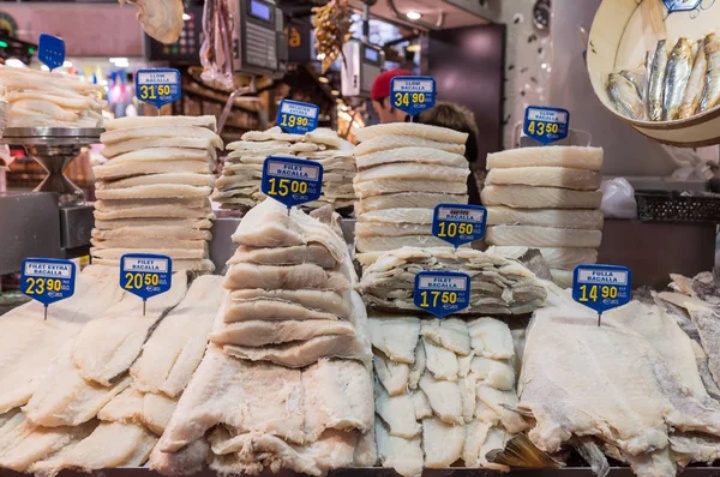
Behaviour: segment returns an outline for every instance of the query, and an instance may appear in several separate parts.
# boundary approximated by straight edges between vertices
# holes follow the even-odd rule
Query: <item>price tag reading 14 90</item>
[[[631,298],[631,272],[627,267],[608,265],[579,265],[574,269],[572,296],[574,300],[594,310],[600,314],[608,310],[628,303]],[[599,317],[597,325],[601,323]]]
[[[40,302],[45,306],[45,318],[47,318],[47,308],[51,303],[71,297],[74,293],[76,268],[74,263],[68,260],[35,258],[28,258],[22,261],[20,286],[23,293],[31,298]]]
[[[126,254],[121,257],[120,278],[120,284],[123,289],[143,299],[143,316],[145,313],[145,303],[147,299],[159,294],[167,292],[171,288],[172,280],[172,261],[168,256],[152,254]]]
[[[523,126],[523,130],[526,135],[545,145],[561,140],[567,137],[568,133],[569,117],[569,113],[566,109],[535,106],[530,106],[526,108]]]
[[[436,90],[436,85],[435,80],[431,77],[394,77],[391,82],[391,90],[390,95],[393,107],[402,111],[412,116],[414,116],[425,110],[432,108],[435,104]]]
[[[434,210],[432,226],[432,234],[437,237],[451,244],[457,248],[461,245],[481,239],[484,235],[486,222],[486,211],[485,207],[476,205],[446,203],[437,205]]]
[[[181,86],[180,73],[177,69],[167,68],[152,69],[138,70],[135,77],[136,87],[136,95],[139,100],[152,104],[159,108],[181,98]]]
[[[276,121],[277,124],[284,132],[294,134],[303,134],[312,131],[317,128],[317,124],[319,115],[319,108],[317,105],[291,100],[283,100],[280,104]]]
[[[440,318],[460,311],[468,307],[470,302],[470,278],[467,274],[455,272],[435,271],[425,271],[416,273],[414,291],[414,302],[415,306]]]
[[[320,198],[322,189],[323,171],[322,165],[313,161],[280,156],[270,156],[264,161],[261,185],[261,190],[264,194],[277,200],[289,208],[298,205],[314,201]]]

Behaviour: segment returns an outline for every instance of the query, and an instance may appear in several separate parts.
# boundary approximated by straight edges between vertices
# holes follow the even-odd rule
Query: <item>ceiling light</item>
[[[5,61],[5,65],[10,67],[23,68],[28,67],[22,61],[16,58],[10,58]]]
[[[183,13],[182,17],[183,21],[189,21],[193,18],[187,13]]]
[[[326,84],[329,83],[329,79],[327,77],[321,76],[318,79],[320,83]]]
[[[109,60],[113,65],[119,68],[124,68],[129,67],[129,62],[128,58],[122,57],[113,57],[109,58]]]
[[[418,12],[414,11],[409,11],[406,13],[406,17],[411,20],[419,20],[422,16],[423,15]]]

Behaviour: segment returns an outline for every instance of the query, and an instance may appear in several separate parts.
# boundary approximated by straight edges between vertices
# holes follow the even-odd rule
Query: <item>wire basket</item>
[[[681,222],[704,223],[720,223],[720,194],[704,193],[696,193],[660,191],[641,191],[635,193],[637,203],[638,217],[641,221],[658,222]]]

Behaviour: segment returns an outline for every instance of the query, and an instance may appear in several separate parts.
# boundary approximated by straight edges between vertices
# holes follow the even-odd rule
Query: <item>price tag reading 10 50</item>
[[[138,296],[143,299],[143,314],[145,314],[145,301],[149,298],[168,291],[171,287],[172,277],[172,261],[168,256],[151,254],[126,254],[121,257],[120,284],[123,289]]]
[[[484,235],[486,220],[486,210],[483,206],[463,204],[453,204],[448,203],[437,205],[434,210],[432,226],[432,231],[433,235],[451,244],[455,247],[481,239]]]
[[[319,111],[319,107],[313,104],[290,100],[283,100],[280,104],[276,121],[277,125],[285,132],[295,134],[302,134],[313,131],[317,126]]]
[[[605,311],[628,303],[631,298],[631,272],[627,267],[606,265],[578,265],[574,270],[572,295],[574,300],[596,311],[601,314]]]
[[[177,69],[167,68],[153,69],[139,70],[136,74],[136,95],[139,100],[152,104],[159,108],[181,98],[181,85],[180,74]]]
[[[390,96],[392,101],[392,106],[412,116],[414,116],[425,110],[432,108],[435,104],[436,88],[435,80],[431,77],[397,77],[392,79]]]
[[[526,108],[523,126],[523,130],[526,135],[534,139],[544,145],[567,138],[568,133],[569,117],[569,113],[566,109],[534,106]]]
[[[470,294],[470,278],[467,274],[455,272],[433,271],[425,271],[415,274],[414,301],[415,306],[440,318],[461,311],[469,306]]]
[[[264,161],[261,190],[264,194],[277,200],[289,208],[293,206],[319,200],[322,190],[323,168],[321,164],[308,160],[278,156],[270,156]]]
[[[36,258],[27,258],[22,262],[20,286],[23,293],[31,298],[40,302],[45,306],[45,318],[47,318],[47,308],[49,304],[70,297],[74,294],[76,268],[74,263],[68,260]]]

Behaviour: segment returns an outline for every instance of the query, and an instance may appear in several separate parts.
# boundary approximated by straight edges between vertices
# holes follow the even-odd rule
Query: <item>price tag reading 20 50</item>
[[[322,189],[323,169],[321,164],[308,160],[279,156],[270,156],[264,161],[261,185],[261,191],[266,195],[290,207],[314,201],[320,198]]]
[[[574,300],[596,311],[600,314],[608,310],[628,303],[631,298],[631,272],[627,267],[610,265],[579,265],[574,269],[572,296]],[[600,318],[597,323],[600,324]]]
[[[42,303],[45,307],[45,317],[47,317],[47,308],[51,303],[71,297],[74,293],[76,268],[74,263],[68,260],[35,258],[27,258],[22,263],[20,284],[22,292],[29,297]]]
[[[416,274],[414,292],[414,302],[415,306],[440,318],[460,311],[468,307],[470,302],[470,277],[464,273],[441,271],[424,271]]]
[[[523,126],[523,132],[529,137],[545,145],[567,138],[569,121],[570,116],[568,111],[564,109],[538,106],[529,106],[525,111],[525,116]]]
[[[180,73],[177,69],[167,68],[159,68],[155,69],[150,69],[138,70],[135,77],[136,87],[136,95],[139,100],[145,102],[152,104],[158,108],[180,99],[181,95],[181,80]]]
[[[437,205],[434,210],[432,226],[432,234],[437,237],[451,244],[457,248],[461,245],[475,241],[483,238],[485,232],[486,220],[486,211],[485,207],[477,205],[457,204],[446,203]]]
[[[435,105],[436,89],[436,85],[435,80],[431,77],[394,77],[391,82],[391,89],[390,96],[393,107],[413,116],[433,107]]]
[[[297,134],[304,134],[312,131],[317,128],[317,124],[319,115],[319,108],[317,105],[291,100],[283,100],[280,104],[276,120],[277,125],[286,133]]]
[[[171,287],[172,281],[172,260],[168,256],[152,254],[126,254],[121,257],[120,265],[120,284],[123,289],[143,299],[143,314],[145,314],[145,301],[149,298],[168,291]]]

